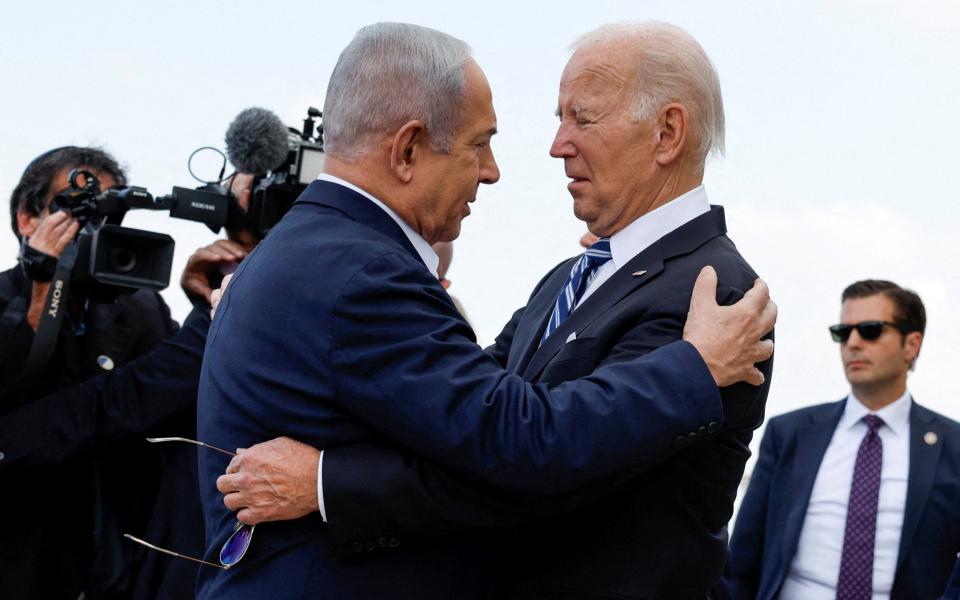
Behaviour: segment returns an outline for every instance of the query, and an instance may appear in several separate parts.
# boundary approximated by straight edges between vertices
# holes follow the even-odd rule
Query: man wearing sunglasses
[[[935,599],[942,593],[960,546],[960,509],[958,479],[960,472],[960,424],[918,405],[907,390],[907,377],[919,356],[925,328],[925,310],[918,294],[887,281],[867,280],[854,283],[843,291],[840,323],[829,328],[830,335],[839,344],[842,366],[852,389],[843,401],[809,407],[769,420],[756,466],[733,531],[726,583],[735,599],[811,600],[841,598]]]

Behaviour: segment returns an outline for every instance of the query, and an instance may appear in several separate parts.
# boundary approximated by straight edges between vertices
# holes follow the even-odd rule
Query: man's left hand
[[[310,446],[282,436],[270,441],[255,445],[248,449],[238,449],[225,474],[217,479],[217,488],[224,496],[224,504],[230,510],[236,512],[239,521],[250,525],[270,521],[289,520],[299,518],[319,509],[317,480],[320,451]]]

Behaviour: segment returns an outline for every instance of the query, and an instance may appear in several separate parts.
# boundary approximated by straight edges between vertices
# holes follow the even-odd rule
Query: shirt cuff
[[[322,471],[324,450],[321,450],[318,463],[317,482],[317,494],[319,511],[321,515],[323,522],[327,523],[327,518],[325,508],[323,492]]]

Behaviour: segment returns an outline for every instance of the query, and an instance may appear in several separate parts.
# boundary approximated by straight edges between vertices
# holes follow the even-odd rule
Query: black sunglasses
[[[833,341],[840,343],[846,343],[854,329],[856,329],[860,337],[865,340],[870,341],[876,340],[882,335],[884,326],[890,326],[905,334],[909,332],[906,324],[877,320],[871,320],[853,324],[838,324],[828,327]]]
[[[233,531],[223,545],[219,557],[220,565],[208,561],[178,553],[152,544],[129,534],[124,534],[124,537],[149,548],[175,557],[189,560],[209,566],[220,568],[226,570],[232,567],[242,559],[250,545],[255,527],[255,525],[244,524],[238,520]],[[184,442],[211,449],[230,456],[236,456],[232,452],[195,440],[179,437],[167,437],[165,438],[145,438],[151,443],[174,442]]]

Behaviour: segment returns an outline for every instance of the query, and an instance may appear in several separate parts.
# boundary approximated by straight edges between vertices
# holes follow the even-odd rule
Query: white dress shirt
[[[611,259],[598,268],[595,275],[588,285],[577,304],[577,307],[618,270],[645,249],[664,236],[697,217],[711,210],[704,186],[701,185],[675,199],[640,217],[620,231],[610,237]]]
[[[871,412],[851,393],[848,397],[844,411],[822,460],[809,501],[796,552],[779,596],[781,600],[835,600],[841,562],[849,496],[858,449],[869,428],[860,419]],[[911,396],[906,393],[898,400],[874,413],[885,421],[878,431],[883,448],[873,569],[873,600],[888,600],[894,577],[905,507],[909,469],[909,452]]]
[[[366,191],[351,183],[335,176],[323,172],[316,179],[337,184],[352,190],[364,196],[379,207],[396,222],[411,243],[430,273],[437,277],[438,273],[439,257],[428,242],[414,230],[384,203]],[[318,464],[317,485],[317,492],[319,511],[324,522],[327,521],[323,492],[322,475],[323,450],[321,450]]]

